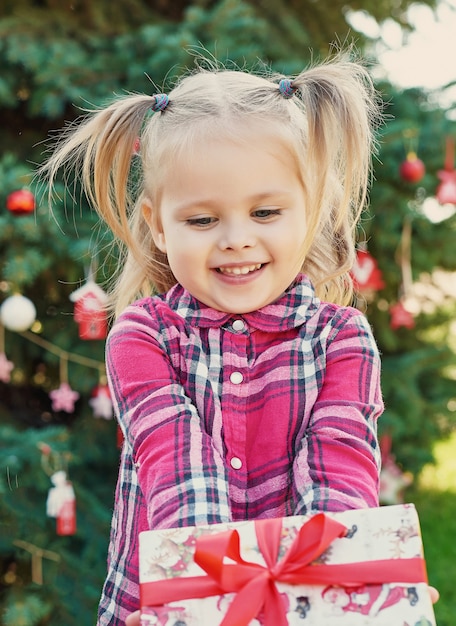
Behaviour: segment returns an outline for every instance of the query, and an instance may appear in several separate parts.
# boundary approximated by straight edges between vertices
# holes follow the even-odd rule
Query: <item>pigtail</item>
[[[59,170],[63,170],[66,183],[70,169],[79,182],[91,208],[95,209],[114,234],[126,267],[134,268],[134,280],[130,282],[129,293],[122,299],[124,304],[142,292],[147,281],[147,260],[144,256],[143,245],[137,240],[150,238],[150,233],[140,211],[133,211],[142,187],[142,171],[135,172],[137,180],[133,184],[132,170],[135,148],[146,118],[151,110],[162,111],[166,105],[162,99],[166,96],[129,95],[115,101],[104,109],[89,113],[78,123],[65,130],[51,156],[38,173],[48,183],[51,212],[56,178]],[[116,300],[118,294],[113,297],[113,307]],[[145,243],[150,248],[152,244]]]
[[[376,91],[367,70],[361,65],[341,57],[306,70],[293,80],[293,86],[300,100],[307,119],[306,178],[309,182],[307,190],[311,211],[309,217],[309,241],[313,241],[308,253],[304,269],[313,279],[319,295],[325,299],[347,303],[351,298],[352,286],[349,272],[353,264],[355,251],[354,242],[356,224],[367,201],[371,172],[371,160],[375,147],[374,130],[380,119],[380,113]]]
[[[135,142],[139,135],[146,114],[151,106],[151,96],[126,96],[112,103],[106,108],[96,112],[89,113],[76,127],[70,126],[62,135],[52,155],[42,168],[40,174],[45,176],[49,185],[50,203],[52,207],[52,195],[57,173],[62,168],[66,174],[70,169],[80,181],[84,192],[90,204],[106,222],[116,236],[129,245],[128,237],[129,187],[128,183]]]

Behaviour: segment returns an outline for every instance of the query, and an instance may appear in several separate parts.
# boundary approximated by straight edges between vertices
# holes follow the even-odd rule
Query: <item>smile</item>
[[[242,266],[230,267],[221,267],[216,269],[220,273],[228,275],[235,275],[237,276],[242,275],[246,275],[250,273],[260,269],[262,266],[261,262],[260,264]]]

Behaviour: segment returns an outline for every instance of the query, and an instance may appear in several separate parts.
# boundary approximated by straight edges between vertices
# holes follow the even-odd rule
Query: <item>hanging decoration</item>
[[[404,132],[404,142],[406,146],[406,159],[401,164],[399,168],[399,173],[403,181],[410,183],[417,183],[424,177],[426,170],[424,163],[417,155],[416,150],[417,138],[418,132],[414,129],[409,129]]]
[[[6,329],[18,332],[24,331],[30,328],[33,324],[36,318],[36,309],[32,301],[20,294],[16,294],[5,299],[0,308],[0,321]]]
[[[396,330],[402,327],[409,329],[413,329],[415,326],[415,320],[413,314],[405,308],[403,301],[398,301],[390,307],[390,326],[392,330]]]
[[[438,186],[436,193],[436,198],[440,204],[456,204],[456,171],[454,167],[455,141],[453,137],[446,137],[446,145],[444,169],[439,171],[437,175],[441,182]]]
[[[399,297],[398,302],[390,306],[390,325],[391,329],[395,330],[401,327],[411,329],[415,327],[415,320],[413,315],[408,309],[406,305],[407,299],[411,291],[413,278],[412,277],[411,254],[412,224],[410,216],[406,216],[404,220],[400,243],[398,253],[398,262],[400,266],[402,280],[399,292]]]
[[[74,312],[74,317],[79,326],[79,337],[84,340],[98,340],[105,339],[107,335],[107,315],[106,310],[107,294],[90,278],[85,284],[70,295],[70,299],[75,303]]]
[[[405,181],[411,183],[417,183],[424,177],[425,173],[425,166],[422,160],[418,158],[415,152],[412,151],[407,154],[406,159],[401,165],[399,171],[401,178]]]
[[[54,390],[49,393],[52,403],[52,409],[57,412],[60,411],[64,411],[68,413],[73,413],[75,408],[75,404],[81,395],[71,388],[68,382],[68,359],[66,353],[60,355],[60,384],[59,388]]]
[[[76,500],[74,490],[71,482],[67,480],[67,475],[65,471],[59,470],[51,475],[50,479],[53,485],[49,491],[46,504],[46,511],[48,516],[56,519],[56,533],[61,536],[74,535],[76,532]]]
[[[73,413],[75,409],[75,404],[81,395],[72,389],[68,383],[68,382],[63,381],[57,389],[53,390],[49,393],[52,403],[52,409],[57,412],[62,411],[69,413]]]
[[[46,510],[47,516],[56,519],[56,533],[59,535],[72,535],[76,533],[76,502],[75,493],[72,484],[67,478],[67,467],[70,456],[68,453],[63,453],[53,450],[46,442],[38,442],[38,448],[41,452],[41,464],[44,472],[48,475],[53,486],[49,490],[46,502]]]
[[[28,215],[34,212],[36,204],[35,201],[35,197],[32,192],[25,188],[11,192],[7,197],[6,202],[6,207],[9,212],[16,216]]]
[[[378,267],[376,260],[372,256],[366,249],[361,248],[357,250],[355,262],[351,271],[353,281],[355,290],[361,293],[377,292],[385,287],[381,271]]]
[[[92,407],[94,416],[108,420],[113,418],[113,405],[108,385],[104,382],[100,382],[100,384],[93,390],[91,399],[89,401],[90,406]]]
[[[8,360],[5,352],[5,348],[4,327],[0,323],[0,381],[5,383],[9,383],[11,378],[11,372],[14,368],[14,363]]]

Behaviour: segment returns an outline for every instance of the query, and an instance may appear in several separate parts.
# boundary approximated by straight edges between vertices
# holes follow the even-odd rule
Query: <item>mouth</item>
[[[217,272],[226,275],[232,276],[236,276],[247,275],[260,269],[265,265],[258,262],[258,264],[254,264],[242,266],[232,266],[220,267],[216,269]]]

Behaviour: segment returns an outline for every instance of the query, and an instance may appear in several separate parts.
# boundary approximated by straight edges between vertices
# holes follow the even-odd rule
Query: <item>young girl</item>
[[[169,94],[126,96],[93,115],[67,137],[46,165],[51,187],[59,167],[78,164],[87,197],[127,250],[125,263],[113,292],[117,318],[108,338],[106,362],[113,402],[125,437],[121,461],[109,551],[109,569],[99,609],[99,626],[120,626],[139,606],[138,573],[138,533],[143,530],[377,506],[379,462],[376,421],[383,409],[379,381],[379,355],[368,323],[359,311],[348,306],[351,296],[350,270],[354,257],[354,228],[366,199],[373,142],[373,125],[378,119],[377,97],[365,68],[341,56],[289,78],[220,69],[199,69],[181,80]]]

